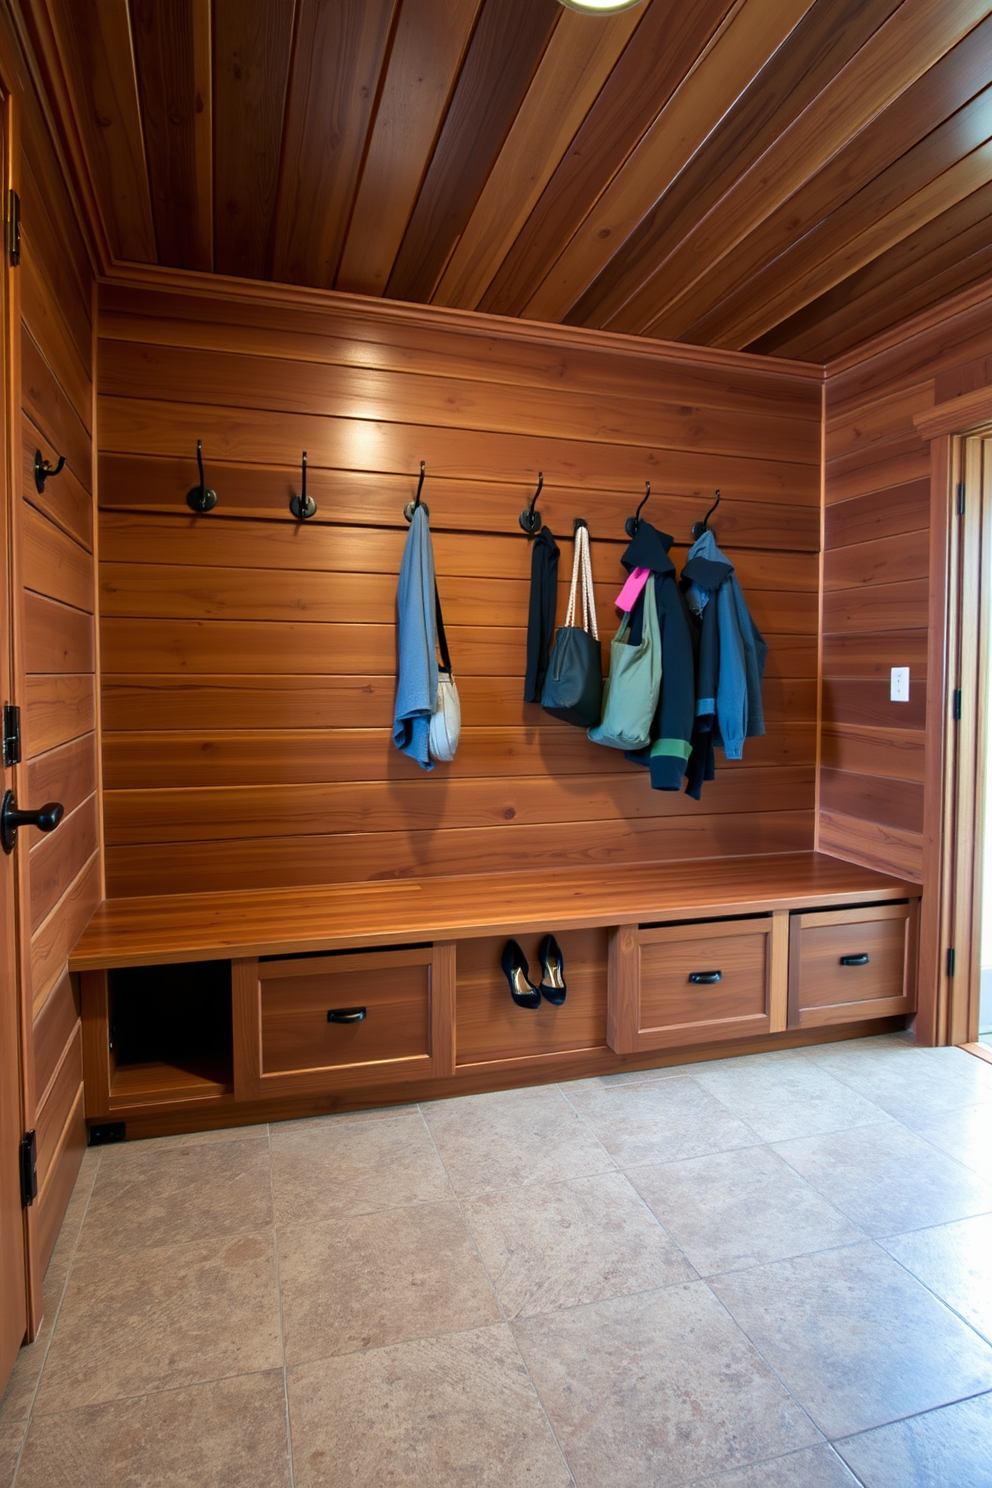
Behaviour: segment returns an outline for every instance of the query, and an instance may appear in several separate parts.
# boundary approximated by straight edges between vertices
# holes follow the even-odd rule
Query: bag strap
[[[438,588],[435,579],[435,609],[437,641],[443,670],[451,673],[452,669],[444,626]]]
[[[599,636],[595,607],[588,530],[584,522],[575,530],[572,577],[565,626],[573,628],[576,618],[577,594],[581,580],[582,613],[582,629],[598,640]]]

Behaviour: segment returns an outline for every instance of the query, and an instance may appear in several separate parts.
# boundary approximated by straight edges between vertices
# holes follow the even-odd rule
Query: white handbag
[[[433,710],[429,725],[428,751],[431,758],[439,762],[449,762],[453,760],[458,746],[461,723],[460,701],[452,672],[437,587],[435,582],[435,607],[437,639],[441,658],[438,674],[438,687]]]

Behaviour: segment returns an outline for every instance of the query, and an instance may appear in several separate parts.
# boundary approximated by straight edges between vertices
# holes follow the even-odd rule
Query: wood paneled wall
[[[820,379],[815,369],[719,352],[646,346],[594,333],[506,324],[459,312],[405,309],[340,296],[216,286],[178,277],[173,291],[118,283],[101,287],[99,363],[101,631],[108,895],[134,895],[532,868],[787,851],[813,843],[818,595]],[[676,535],[682,560],[691,527],[722,488],[716,533],[734,559],[754,615],[771,646],[765,693],[768,735],[747,745],[743,764],[722,767],[700,803],[650,790],[645,771],[522,701],[530,548],[517,520],[542,470],[546,481],[539,509],[562,543],[559,619],[563,619],[573,516],[590,522],[601,633],[613,634],[625,521],[651,479],[650,519]],[[401,509],[414,493],[420,460],[425,459],[436,563],[464,717],[458,759],[428,775],[393,749],[390,737],[395,674],[394,595],[406,528]],[[219,506],[202,518],[186,508],[198,437]],[[305,448],[317,518],[299,525],[287,511]]]
[[[38,1132],[39,1196],[31,1213],[35,1286],[53,1247],[85,1143],[78,999],[66,969],[67,956],[102,896],[96,731],[95,518],[93,467],[93,271],[38,96],[29,88],[21,98],[20,190],[22,222],[20,270],[21,485],[14,506],[15,559],[19,578],[16,700],[22,706],[23,760],[16,779],[20,805],[35,807],[55,798],[65,804],[65,820],[51,836],[23,829],[18,846],[25,975],[30,982],[29,1010],[33,1018],[27,1121]],[[67,466],[38,493],[33,473],[36,449],[53,465],[64,454]]]
[[[929,573],[930,447],[914,428],[914,416],[939,403],[992,381],[992,286],[965,294],[828,367],[826,387],[823,702],[819,845],[822,850],[886,871],[922,880]],[[909,704],[889,701],[890,668],[900,664],[912,668]]]

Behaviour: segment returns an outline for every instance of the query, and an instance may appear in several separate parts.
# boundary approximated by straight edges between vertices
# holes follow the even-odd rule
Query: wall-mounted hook
[[[708,529],[709,519],[719,506],[721,498],[721,494],[719,488],[715,492],[716,499],[706,514],[703,520],[694,524],[692,528],[692,536],[694,540],[698,540]]]
[[[407,504],[404,509],[404,514],[408,522],[412,521],[413,515],[415,511],[421,504],[421,498],[425,477],[426,470],[425,461],[420,461],[420,473],[417,491],[415,500]],[[424,504],[425,513],[429,516],[429,508]]]
[[[537,488],[527,508],[521,512],[519,519],[520,526],[528,535],[532,535],[540,529],[542,519],[536,508],[536,503],[543,488],[543,472],[539,472]]]
[[[638,506],[634,515],[626,520],[625,525],[625,531],[630,539],[636,535],[639,525],[640,514],[644,506],[650,497],[651,489],[650,482],[646,481],[645,484],[646,488],[645,495]]]
[[[307,453],[303,450],[302,457],[302,465],[301,488],[300,494],[292,496],[289,503],[291,512],[296,518],[304,521],[313,517],[317,510],[316,502],[312,497],[307,495],[306,487],[307,465]]]
[[[52,466],[48,461],[44,459],[41,451],[36,449],[34,459],[34,476],[37,493],[44,493],[47,478],[58,476],[65,467],[67,456],[59,455],[56,466]]]
[[[202,455],[202,443],[198,438],[196,455],[200,479],[199,485],[191,488],[187,494],[187,504],[195,511],[201,513],[209,512],[216,506],[218,498],[216,492],[207,488],[205,484]]]

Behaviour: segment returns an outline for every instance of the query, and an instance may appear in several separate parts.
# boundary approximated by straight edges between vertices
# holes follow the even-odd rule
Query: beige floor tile
[[[685,1074],[678,1078],[597,1091],[588,1089],[570,1094],[569,1099],[621,1168],[678,1160],[759,1144],[757,1135],[696,1081]]]
[[[500,1319],[500,1313],[479,1254],[455,1202],[405,1206],[400,1209],[350,1217],[311,1227],[279,1231],[279,1260],[287,1363],[294,1364],[390,1343],[479,1327]]]
[[[0,1488],[12,1488],[24,1438],[28,1422],[6,1424],[0,1419]]]
[[[103,1149],[101,1162],[79,1243],[79,1255],[110,1254],[144,1247],[261,1231],[272,1223],[271,1189],[268,1144],[250,1140],[160,1148],[152,1141]]]
[[[179,1387],[236,1374],[250,1374],[281,1367],[282,1355],[273,1233],[271,1229],[259,1234],[77,1259],[72,1269],[35,1404],[35,1416],[151,1391]]]
[[[992,1067],[959,1049],[917,1050],[907,1057],[881,1061],[853,1056],[825,1066],[838,1081],[899,1119],[915,1121],[928,1117],[935,1118],[955,1110],[992,1099]],[[957,1056],[950,1059],[935,1059],[934,1055]]]
[[[813,1444],[820,1435],[703,1282],[698,1282],[515,1322],[513,1332],[579,1488],[664,1488]]]
[[[287,1488],[290,1482],[283,1375],[278,1371],[95,1405],[33,1421],[17,1480],[17,1488]]]
[[[988,1488],[992,1480],[992,1397],[987,1394],[837,1442],[836,1449],[851,1466],[865,1488]]]
[[[884,1121],[885,1115],[882,1109],[833,1077],[829,1070],[804,1059],[783,1060],[773,1055],[709,1063],[693,1072],[693,1078],[767,1142],[820,1134]]]
[[[942,1226],[893,1237],[880,1242],[881,1246],[992,1344],[992,1213]]]
[[[712,1274],[861,1241],[865,1236],[769,1149],[762,1147],[630,1170],[631,1182],[701,1274]]]
[[[556,1086],[472,1096],[424,1105],[423,1114],[456,1193],[463,1198],[519,1186],[545,1184],[614,1170],[614,1163]]]
[[[464,1333],[406,1343],[292,1368],[288,1373],[296,1488],[489,1488],[568,1488],[571,1478],[506,1324]]]
[[[176,1148],[210,1145],[220,1142],[256,1140],[268,1142],[268,1125],[263,1123],[250,1125],[216,1129],[136,1140],[127,1144],[130,1149],[148,1148],[152,1145],[156,1151],[163,1152]]]
[[[332,1118],[272,1128],[270,1145],[276,1218],[279,1225],[308,1225],[340,1217],[451,1199],[451,1187],[420,1114],[414,1109],[392,1119],[367,1122],[340,1122]]]
[[[829,1445],[814,1447],[747,1468],[705,1479],[706,1488],[860,1488],[856,1479]],[[703,1488],[703,1480],[695,1480],[686,1488]]]
[[[464,1201],[465,1217],[481,1251],[502,1306],[509,1318],[547,1312],[696,1279],[694,1270],[621,1173],[608,1173],[540,1188],[513,1189]]]
[[[828,1439],[855,1433],[992,1388],[992,1349],[879,1248],[869,1243],[714,1277],[709,1284]]]
[[[949,1222],[992,1210],[992,1185],[986,1184],[976,1173],[939,1152],[897,1122],[775,1144],[774,1150],[854,1223],[876,1238]]]
[[[988,1182],[992,1182],[992,1100],[938,1115],[928,1111],[921,1114],[904,1113],[901,1121],[919,1136],[976,1172]]]

